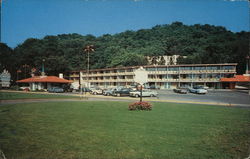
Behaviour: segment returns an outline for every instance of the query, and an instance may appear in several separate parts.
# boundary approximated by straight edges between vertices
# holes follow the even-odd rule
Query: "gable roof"
[[[238,75],[236,75],[232,78],[221,78],[220,81],[223,82],[250,82],[250,76]]]
[[[54,76],[35,76],[33,77],[21,80],[16,81],[19,83],[32,83],[36,82],[45,83],[72,83],[72,81],[61,78]]]

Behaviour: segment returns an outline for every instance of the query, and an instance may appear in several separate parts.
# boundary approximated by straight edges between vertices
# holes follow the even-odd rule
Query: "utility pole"
[[[95,51],[94,48],[94,46],[92,45],[87,45],[84,49],[85,52],[87,52],[87,57],[88,55],[87,60],[87,87],[88,89],[90,85],[89,82],[89,73],[90,69],[89,71],[90,67],[89,64],[90,66],[90,60],[89,55],[90,53]]]
[[[25,70],[25,79],[26,79],[27,67],[28,69],[29,65],[25,64],[23,66]]]
[[[44,65],[45,59],[42,59],[42,76],[45,76],[45,70]]]

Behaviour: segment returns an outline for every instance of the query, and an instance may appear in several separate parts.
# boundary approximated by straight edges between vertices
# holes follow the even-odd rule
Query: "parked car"
[[[59,87],[52,87],[48,89],[48,92],[53,93],[63,93],[64,91],[64,89]]]
[[[208,91],[202,87],[200,86],[194,86],[193,88],[189,88],[189,92],[199,94],[204,94],[208,93]]]
[[[114,91],[113,95],[116,96],[129,96],[131,91],[134,91],[130,88],[122,88],[122,89]]]
[[[188,89],[187,88],[183,88],[179,87],[178,89],[178,87],[172,90],[176,93],[185,94],[189,93],[188,92]]]
[[[142,90],[142,97],[155,97],[159,94],[155,91],[151,90]],[[130,96],[133,97],[140,97],[141,96],[141,92],[139,91],[132,91],[134,92],[130,92]]]
[[[90,92],[91,94],[92,90],[86,87],[83,87],[82,90],[82,92]]]
[[[118,90],[115,88],[110,88],[108,89],[103,91],[103,95],[108,96],[109,96],[113,95],[114,91]]]
[[[21,87],[20,86],[19,90],[28,91],[30,91],[30,88],[28,87],[23,87],[25,86]]]
[[[98,95],[103,94],[103,90],[99,88],[96,88],[92,89],[90,93],[94,95]]]
[[[201,85],[197,85],[196,87],[200,87],[199,88],[208,90],[209,88],[209,87]]]

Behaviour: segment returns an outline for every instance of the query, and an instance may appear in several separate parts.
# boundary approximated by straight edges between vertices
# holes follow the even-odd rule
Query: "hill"
[[[83,49],[87,45],[94,45],[95,52],[90,54],[90,68],[103,68],[124,66],[145,65],[147,64],[146,56],[176,55],[187,56],[187,59],[180,59],[179,63],[183,64],[200,63],[239,63],[237,70],[239,74],[244,73],[246,65],[246,57],[249,52],[249,32],[244,32],[234,33],[221,26],[215,26],[206,24],[202,25],[198,24],[187,26],[178,21],[171,24],[161,25],[157,25],[149,29],[142,29],[135,31],[127,31],[113,35],[107,34],[97,37],[90,35],[80,35],[75,33],[71,34],[63,34],[55,36],[47,36],[42,39],[29,38],[13,50],[4,44],[0,44],[0,52],[1,62],[0,69],[8,68],[14,75],[17,69],[21,69],[20,77],[24,77],[24,72],[29,72],[31,68],[36,68],[37,71],[41,70],[43,58],[45,61],[45,70],[48,75],[56,75],[60,72],[67,72],[73,70],[87,69],[87,56]],[[24,64],[28,64],[30,66],[23,67]]]

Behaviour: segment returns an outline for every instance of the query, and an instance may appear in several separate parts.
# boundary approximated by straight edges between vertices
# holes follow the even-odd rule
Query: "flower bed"
[[[131,104],[129,104],[129,108],[128,109],[132,111],[133,110],[152,110],[152,104],[148,102],[135,102]]]

